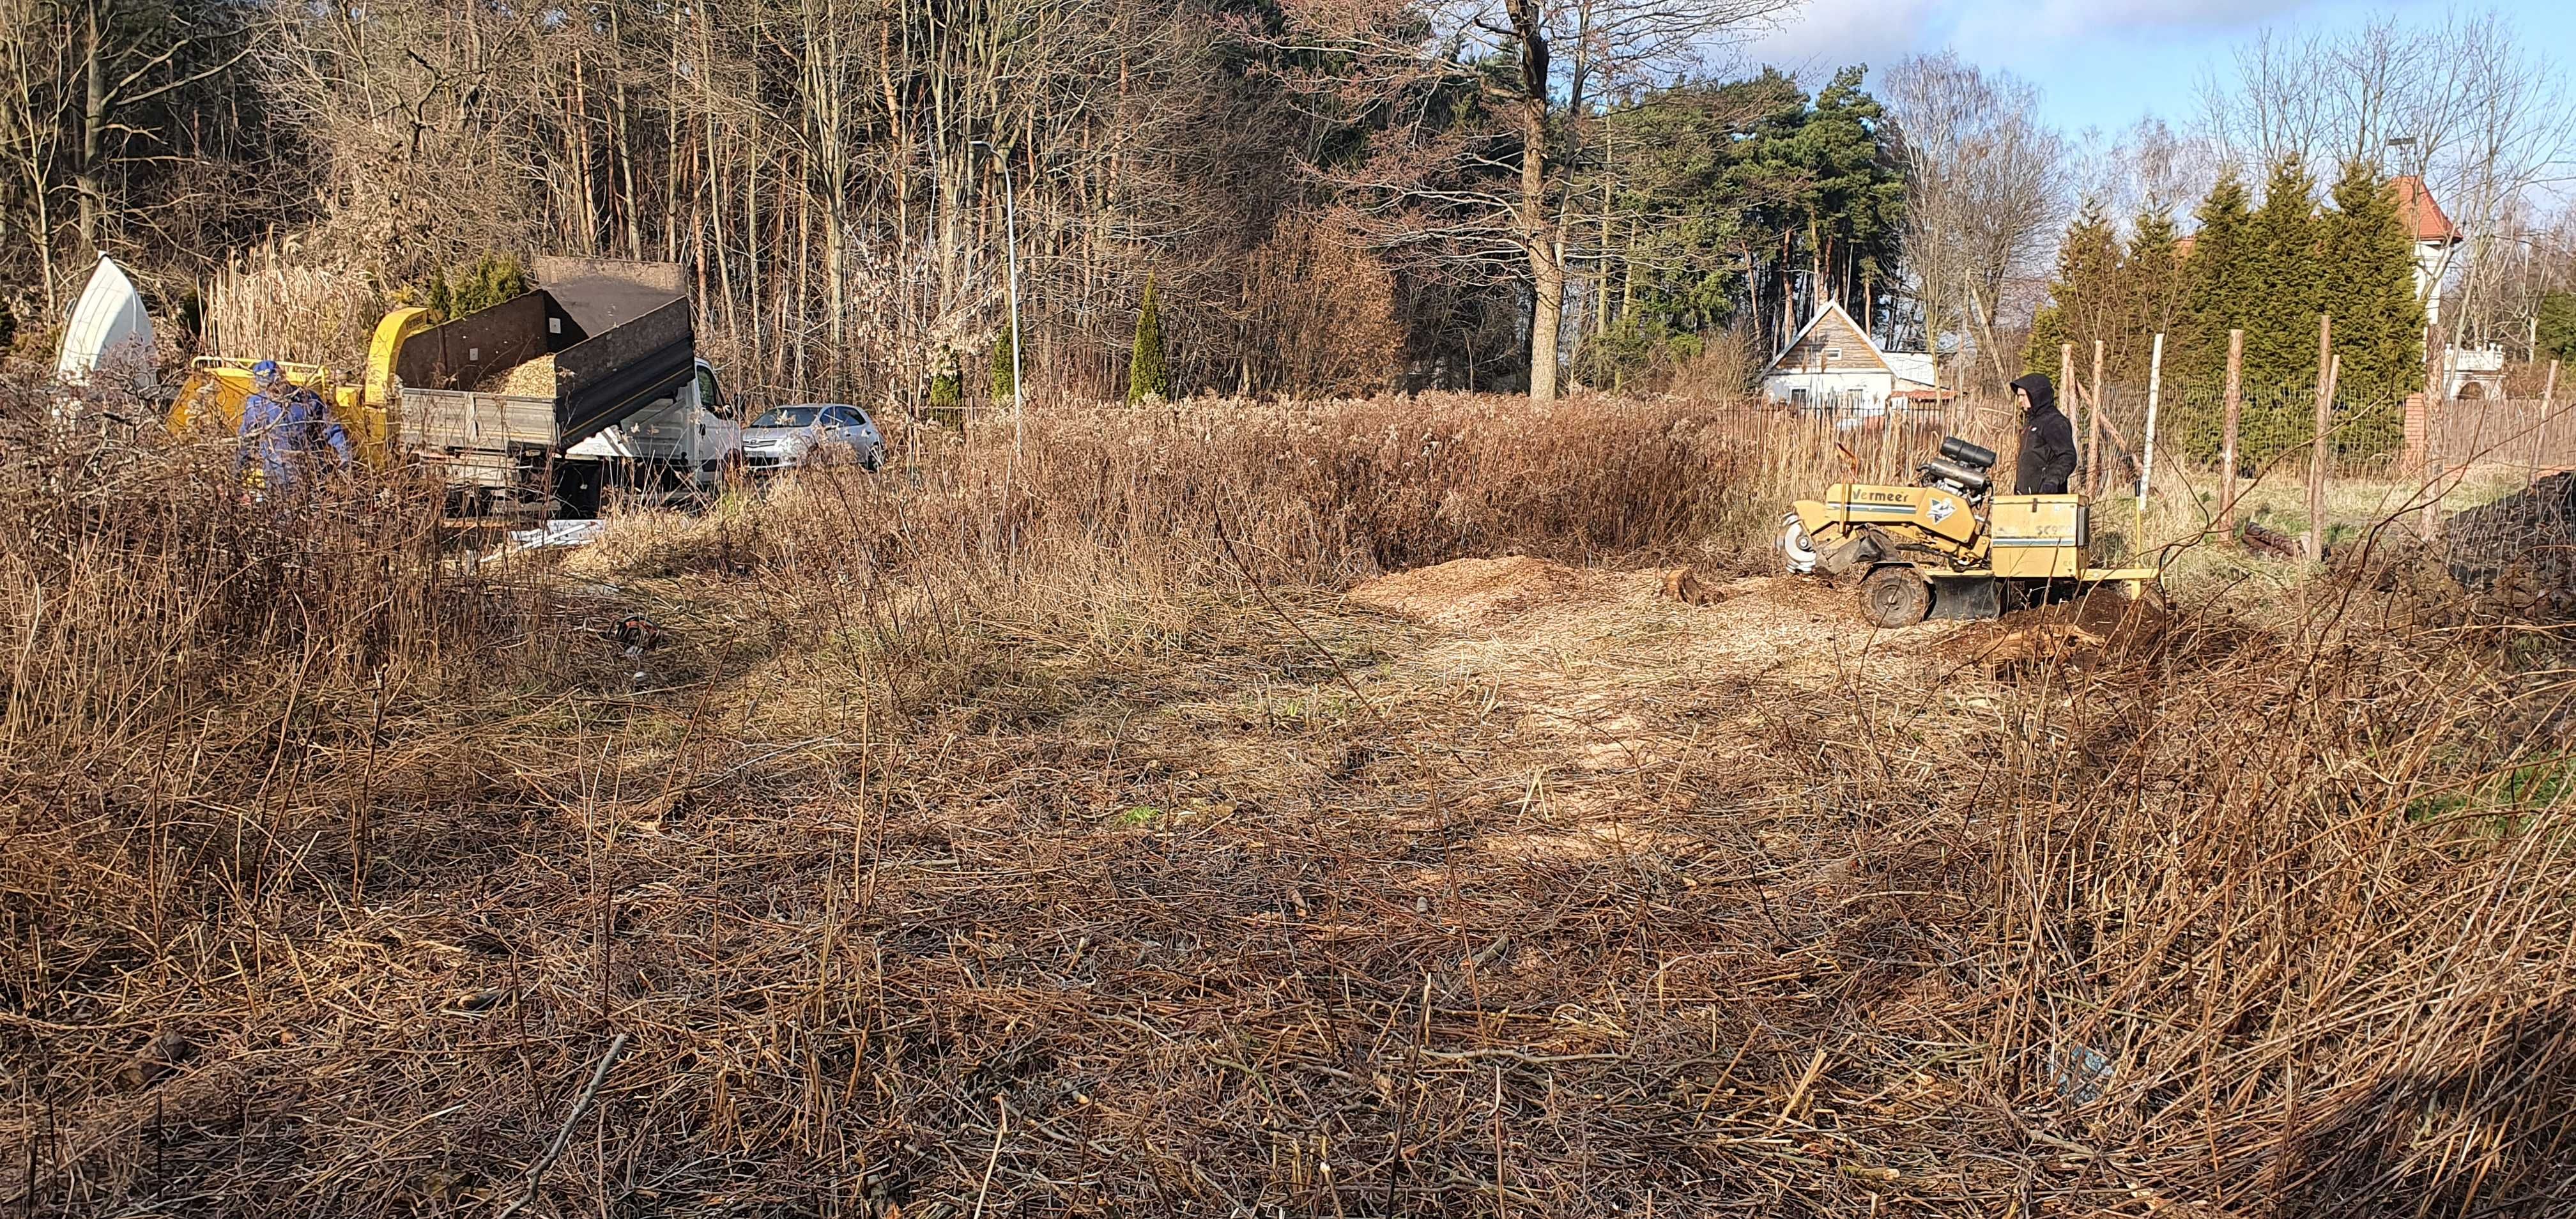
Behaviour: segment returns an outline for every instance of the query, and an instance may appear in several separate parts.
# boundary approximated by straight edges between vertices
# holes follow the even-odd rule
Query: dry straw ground
[[[1049,413],[1014,461],[1004,431],[922,449],[883,476],[838,471],[687,517],[639,514],[581,553],[465,566],[440,543],[428,488],[373,484],[288,504],[237,503],[227,456],[60,432],[27,393],[9,401],[0,527],[0,920],[0,1214],[165,1215],[1917,1214],[2546,1215],[2576,1206],[2565,648],[2558,631],[2405,565],[2364,567],[2260,600],[2181,596],[2172,620],[2078,619],[2110,643],[1999,661],[1993,626],[1868,633],[1829,589],[1758,576],[1750,556],[1819,438],[1756,447],[1686,406],[1473,401]],[[600,631],[639,611],[668,629],[641,682]],[[1664,598],[1662,567],[1695,563],[1707,605]]]

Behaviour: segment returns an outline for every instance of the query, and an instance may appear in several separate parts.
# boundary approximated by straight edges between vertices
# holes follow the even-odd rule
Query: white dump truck
[[[537,287],[510,300],[434,326],[411,310],[388,315],[379,329],[370,379],[381,365],[392,374],[388,428],[399,450],[444,466],[451,482],[478,507],[536,509],[588,516],[608,489],[623,489],[650,499],[713,492],[741,451],[741,433],[710,365],[695,354],[692,308],[677,264],[542,256],[533,261]]]

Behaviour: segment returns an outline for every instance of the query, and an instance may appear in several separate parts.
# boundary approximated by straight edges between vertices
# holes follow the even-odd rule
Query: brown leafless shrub
[[[1119,557],[1159,552],[1201,580],[1242,566],[1262,578],[1318,585],[1470,555],[1523,553],[1575,560],[1697,553],[1749,510],[1735,486],[1747,463],[1729,445],[1720,410],[1599,400],[1541,406],[1490,397],[1429,396],[1291,403],[1197,402],[1170,408],[1075,407],[1032,411],[1018,461],[1008,419],[978,425],[959,453],[920,464],[912,476],[826,480],[796,492],[796,509],[767,514],[763,553],[781,564],[894,563],[929,554],[1007,569],[1015,552],[1085,550]]]
[[[430,511],[401,494],[245,506],[218,455],[14,432],[0,532],[10,712],[0,724],[0,1075],[0,1205],[56,1213],[532,1214],[1516,1214],[2562,1214],[2569,1201],[2571,876],[2565,848],[2566,663],[2554,635],[2362,581],[2313,586],[2280,629],[2188,609],[2168,632],[2087,664],[1832,693],[1740,673],[1674,677],[1651,710],[1692,726],[1664,761],[1549,780],[1650,833],[1592,856],[1496,850],[1529,825],[1534,747],[1492,691],[1394,674],[1409,629],[1340,609],[1323,591],[1380,567],[1509,550],[1631,561],[1730,537],[1749,484],[1843,460],[1831,438],[1664,405],[1457,400],[1036,412],[1019,456],[992,425],[881,474],[807,478],[691,516],[644,516],[556,582],[528,559],[469,574],[409,530]],[[671,629],[650,692],[620,685],[629,662],[569,645],[603,616],[643,610]]]

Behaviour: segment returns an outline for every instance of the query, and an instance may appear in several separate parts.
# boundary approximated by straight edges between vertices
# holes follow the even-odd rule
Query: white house
[[[2413,244],[2418,299],[2424,304],[2428,326],[2440,325],[2441,287],[2454,258],[2454,250],[2464,242],[2464,235],[2437,204],[2421,177],[2409,175],[2392,178],[2389,187],[2396,196],[2401,222],[2406,226]]]
[[[2424,306],[2428,327],[2440,327],[2442,288],[2466,238],[2459,226],[2448,217],[2419,176],[2398,176],[2389,185],[2397,197],[2399,215],[2413,242],[2417,295]],[[2446,344],[2442,354],[2442,396],[2446,398],[2503,397],[2506,354],[2502,346]]]
[[[1838,303],[1827,302],[1763,371],[1760,383],[1769,399],[1796,407],[1846,414],[1878,414],[1908,399],[1935,399],[1940,395],[1933,354],[1884,352]]]

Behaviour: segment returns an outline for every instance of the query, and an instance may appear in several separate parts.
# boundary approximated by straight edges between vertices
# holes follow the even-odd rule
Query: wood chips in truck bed
[[[552,354],[534,357],[497,374],[487,376],[477,388],[477,392],[532,398],[554,398],[557,393],[556,361]]]

